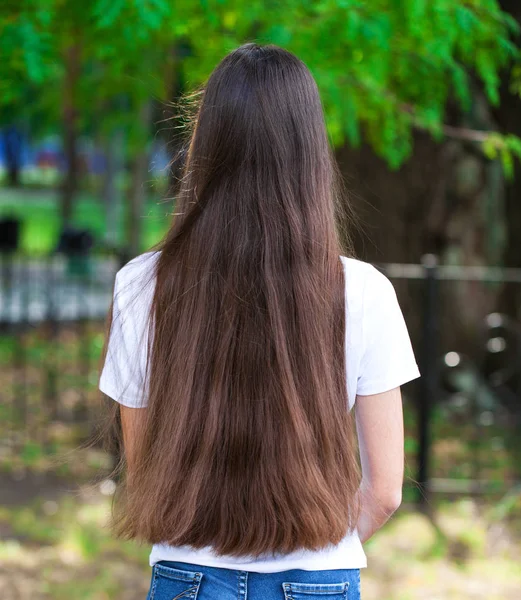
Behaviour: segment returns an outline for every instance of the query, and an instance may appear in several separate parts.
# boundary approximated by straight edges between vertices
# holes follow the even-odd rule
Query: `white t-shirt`
[[[344,268],[346,284],[346,367],[349,408],[353,407],[356,397],[381,393],[395,388],[420,376],[405,322],[392,284],[384,275],[370,264],[351,258],[341,257]],[[148,252],[137,257],[119,270],[116,276],[112,331],[99,384],[100,390],[125,406],[139,407],[145,404],[147,382],[144,376],[146,363],[148,311],[154,290],[153,268],[160,253]],[[150,557],[150,566],[161,560],[177,561],[216,567],[257,572],[274,572],[292,569],[319,570],[362,568],[367,566],[366,557],[356,530],[344,538],[339,544],[320,551],[303,550],[288,554],[270,555],[265,558],[234,557],[215,554],[211,548],[193,549],[187,546],[172,547],[164,544],[154,544]]]

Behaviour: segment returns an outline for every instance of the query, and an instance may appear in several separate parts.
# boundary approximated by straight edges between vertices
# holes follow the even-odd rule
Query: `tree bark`
[[[521,166],[516,158],[516,161],[513,179],[506,181],[505,198],[505,203],[507,238],[507,242],[503,258],[504,266],[521,268],[521,206]],[[521,136],[521,98],[510,91],[510,72],[504,74],[500,95],[501,99],[499,107],[494,111],[494,115],[503,132]],[[521,299],[521,291],[518,286],[505,286],[501,297],[499,309],[519,320],[521,316],[519,307]],[[500,5],[503,10],[510,13],[521,25],[521,6],[518,0],[501,0]]]
[[[122,170],[124,138],[123,131],[119,128],[104,142],[105,166],[105,170],[103,179],[102,196],[105,208],[106,225],[105,238],[105,242],[111,247],[116,248],[118,244],[118,227],[121,204],[121,195],[116,184],[117,176]]]
[[[182,157],[180,153],[182,142],[176,128],[179,124],[179,117],[177,109],[177,104],[182,93],[182,80],[179,68],[180,60],[186,50],[176,42],[171,48],[169,55],[169,59],[166,63],[165,78],[165,86],[166,102],[164,112],[164,128],[166,132],[167,147],[172,157],[168,173],[169,183],[169,195],[173,195],[177,187],[178,180],[182,169]]]
[[[149,157],[149,153],[145,142],[142,149],[136,154],[131,162],[131,185],[129,193],[128,218],[128,251],[131,257],[138,255],[141,248],[141,241],[143,209],[146,197],[146,180],[148,171]],[[148,133],[152,110],[152,100],[146,100],[142,105],[139,114],[139,127],[144,134]]]
[[[61,210],[62,228],[70,224],[72,218],[74,199],[78,189],[79,166],[78,145],[77,139],[78,135],[78,112],[76,104],[76,90],[80,72],[80,65],[81,51],[78,43],[74,43],[66,49],[64,58],[65,64],[65,75],[63,95],[63,144],[66,170],[61,195]]]

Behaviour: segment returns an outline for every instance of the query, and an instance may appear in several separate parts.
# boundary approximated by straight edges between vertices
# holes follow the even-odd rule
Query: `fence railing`
[[[0,457],[22,456],[37,444],[45,450],[51,450],[62,430],[57,424],[74,426],[76,439],[88,437],[96,409],[98,360],[103,341],[103,328],[113,291],[114,277],[123,260],[116,255],[67,256],[61,253],[43,257],[34,257],[5,253],[0,255]]]
[[[406,450],[415,467],[411,474],[419,484],[417,501],[425,505],[431,492],[456,493],[491,493],[508,488],[521,478],[521,447],[515,429],[521,418],[521,379],[518,374],[521,357],[521,328],[515,318],[490,311],[496,287],[490,292],[486,285],[521,285],[521,270],[494,268],[441,266],[429,255],[421,265],[386,264],[377,266],[394,282],[410,329],[422,375],[420,380],[405,387]],[[114,276],[124,259],[115,255],[80,257],[58,255],[42,258],[2,255],[0,259],[0,457],[23,451],[27,444],[39,443],[44,448],[53,447],[56,424],[74,427],[80,437],[89,435],[88,425],[100,399],[97,387],[99,357],[103,341],[105,319],[112,295]],[[467,302],[473,302],[473,293],[483,288],[492,299],[483,305],[483,318],[474,317],[474,329],[480,328],[479,336],[463,326],[462,337],[480,339],[478,352],[471,343],[459,347],[458,335],[448,336],[465,321],[466,305],[452,301],[456,287],[469,284],[482,286],[472,290]]]
[[[457,351],[448,349],[443,350],[440,341],[441,330],[448,325],[442,323],[442,311],[448,312],[441,301],[448,285],[471,283],[485,286],[491,284],[521,284],[521,269],[475,266],[439,265],[436,256],[426,255],[421,264],[386,264],[378,266],[392,281],[421,282],[416,350],[422,376],[418,383],[414,401],[416,412],[417,458],[416,477],[419,492],[417,498],[420,505],[427,506],[432,491],[459,493],[481,493],[489,491],[501,491],[521,480],[521,470],[514,467],[507,475],[491,481],[481,478],[479,465],[474,464],[467,478],[432,477],[434,411],[441,405],[466,404],[466,411],[459,411],[468,416],[474,429],[472,437],[468,441],[474,453],[477,447],[481,453],[486,452],[487,441],[486,430],[495,422],[502,431],[500,436],[489,436],[499,449],[510,452],[513,465],[518,464],[518,454],[521,450],[516,431],[521,421],[521,379],[519,373],[521,362],[521,327],[515,318],[496,312],[487,313],[480,323],[476,317],[474,323],[476,329],[470,337],[481,342],[481,351],[475,352],[473,359]],[[458,309],[452,307],[452,326],[457,327]],[[491,355],[501,356],[495,367],[490,368]],[[508,437],[508,444],[496,442]],[[450,295],[445,300],[445,305],[453,300]],[[466,302],[473,302],[471,293]],[[444,318],[451,326],[451,319]],[[494,451],[493,442],[489,450]],[[459,431],[456,425],[454,435]]]

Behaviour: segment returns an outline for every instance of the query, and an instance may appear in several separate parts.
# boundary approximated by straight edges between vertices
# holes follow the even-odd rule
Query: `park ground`
[[[112,497],[110,480],[77,482],[85,477],[70,478],[14,472],[0,475],[0,597],[5,600],[144,600],[149,585],[148,549],[131,542],[116,540],[111,535],[108,525]],[[362,572],[362,593],[365,600],[519,600],[521,587],[520,497],[512,494],[501,502],[491,505],[465,499],[435,503],[435,523],[409,505],[403,505],[385,528],[366,544],[369,568]],[[97,459],[90,456],[82,464],[95,464]]]

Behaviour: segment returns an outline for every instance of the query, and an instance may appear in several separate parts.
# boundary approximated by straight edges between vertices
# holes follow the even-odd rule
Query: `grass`
[[[79,328],[72,326],[63,326],[55,337],[50,337],[45,325],[32,328],[15,336],[0,336],[0,469],[13,471],[28,468],[39,471],[50,470],[58,453],[74,448],[90,433],[101,406],[102,398],[97,388],[98,365],[103,343],[103,323],[89,323]],[[76,422],[76,414],[85,408],[88,418]],[[71,466],[66,462],[58,467],[63,471]],[[19,361],[19,354],[23,353],[23,360]]]
[[[459,600],[474,599],[515,600],[521,587],[521,573],[518,568],[521,551],[519,533],[513,534],[509,522],[494,520],[492,506],[463,498],[454,502],[443,502],[436,507],[436,520],[434,524],[422,514],[401,510],[390,523],[369,542],[366,548],[370,568],[366,575],[366,598],[376,598],[380,600],[433,599],[438,598]],[[516,514],[516,522],[521,521],[521,510]]]
[[[60,224],[58,192],[54,189],[0,188],[0,219],[7,216],[21,219],[21,228],[20,251],[29,254],[48,254],[55,248],[58,240]],[[72,224],[77,227],[87,229],[93,233],[96,244],[100,245],[105,241],[116,247],[124,246],[126,214],[123,206],[117,207],[118,228],[113,239],[107,240],[106,211],[101,198],[93,192],[82,191],[75,200]],[[170,224],[171,201],[161,201],[161,195],[157,193],[148,196],[141,219],[142,249],[144,251],[159,240]]]
[[[117,540],[111,535],[108,525],[110,510],[110,499],[100,494],[94,496],[90,488],[87,492],[66,496],[58,501],[38,499],[23,507],[0,508],[0,528],[4,528],[0,546],[0,595],[5,600],[14,599],[93,600],[145,598],[149,577],[147,559],[148,548],[140,547],[134,543]],[[9,596],[9,590],[16,590],[16,595]]]
[[[144,600],[149,584],[148,547],[116,539],[111,535],[109,524],[111,498],[102,494],[99,487],[81,485],[76,491],[55,500],[37,498],[26,505],[0,508],[0,593],[3,600],[109,600]],[[365,545],[369,568],[361,573],[364,600],[435,600],[439,598],[459,600],[517,600],[521,582],[521,573],[518,568],[521,552],[518,538],[514,537],[508,522],[494,520],[491,507],[465,500],[437,505],[435,525],[427,517],[403,507],[385,528]]]

